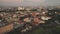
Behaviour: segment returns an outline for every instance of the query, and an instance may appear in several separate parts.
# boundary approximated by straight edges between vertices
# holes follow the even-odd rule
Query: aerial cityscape
[[[0,34],[60,34],[60,0],[0,0]]]

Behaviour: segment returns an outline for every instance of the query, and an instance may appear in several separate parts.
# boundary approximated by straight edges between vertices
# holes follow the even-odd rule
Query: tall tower
[[[22,4],[23,0],[20,0],[20,6],[22,6]]]

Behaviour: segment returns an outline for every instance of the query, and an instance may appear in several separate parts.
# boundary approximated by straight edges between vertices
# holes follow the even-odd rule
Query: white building
[[[24,7],[18,7],[18,10],[24,10]]]

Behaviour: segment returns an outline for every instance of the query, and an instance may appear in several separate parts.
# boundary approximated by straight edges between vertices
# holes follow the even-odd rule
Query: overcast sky
[[[43,6],[41,5],[46,6],[51,6],[56,5],[60,5],[60,0],[0,0],[0,6],[21,6],[19,5],[28,6]]]

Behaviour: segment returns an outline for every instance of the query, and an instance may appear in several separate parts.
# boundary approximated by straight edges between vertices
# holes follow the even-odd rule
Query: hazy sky
[[[41,5],[46,6],[51,6],[56,5],[60,5],[60,0],[0,0],[0,6],[21,6],[19,5],[28,6],[43,6]]]

